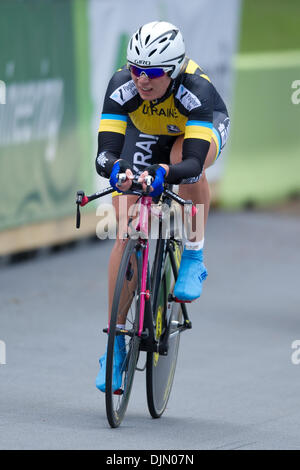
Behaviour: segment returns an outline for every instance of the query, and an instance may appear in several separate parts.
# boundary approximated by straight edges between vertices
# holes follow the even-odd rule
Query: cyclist
[[[169,23],[156,21],[144,25],[131,37],[127,50],[127,65],[116,72],[110,80],[104,101],[98,136],[98,149],[96,161],[96,170],[100,175],[110,179],[110,183],[117,191],[113,200],[119,227],[123,226],[127,219],[127,211],[120,211],[117,201],[120,197],[128,199],[123,207],[128,207],[136,201],[136,196],[121,194],[130,189],[134,174],[140,174],[139,181],[145,184],[145,179],[148,174],[154,177],[150,195],[159,196],[163,190],[163,183],[179,184],[179,194],[182,198],[192,200],[194,204],[204,204],[204,224],[207,220],[210,198],[209,186],[205,174],[205,169],[212,165],[219,156],[227,140],[230,122],[224,102],[208,77],[197,63],[186,56],[184,41],[181,33],[177,27]],[[195,300],[201,295],[203,282],[208,275],[203,260],[204,232],[186,240],[177,281],[174,290],[174,296],[183,301]],[[109,313],[111,310],[113,294],[120,260],[124,249],[124,242],[118,234],[110,259],[109,268]],[[124,335],[116,336],[116,360],[114,366],[113,389],[118,389],[121,385],[121,369],[125,354]],[[105,373],[106,353],[100,359],[100,371],[96,380],[96,385],[100,390],[105,391]],[[127,180],[117,187],[117,176],[119,172],[126,173]],[[123,327],[127,317],[118,319],[118,327]]]

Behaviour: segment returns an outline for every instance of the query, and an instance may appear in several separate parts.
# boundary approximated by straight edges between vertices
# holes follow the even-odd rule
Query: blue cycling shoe
[[[122,377],[124,365],[126,357],[125,335],[119,335],[115,337],[114,352],[113,377],[112,388],[114,392],[120,388],[122,384]],[[100,366],[100,370],[97,376],[96,381],[96,386],[100,391],[105,392],[106,368],[106,358],[107,352],[99,360]]]
[[[191,302],[201,296],[202,290],[202,282],[207,278],[207,271],[203,262],[203,250],[190,250],[184,249],[182,256],[177,280],[174,289],[174,295],[178,300]]]

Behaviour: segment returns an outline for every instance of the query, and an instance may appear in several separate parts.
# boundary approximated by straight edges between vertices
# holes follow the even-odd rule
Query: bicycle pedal
[[[116,395],[122,395],[123,394],[123,390],[122,389],[118,389],[114,391],[113,394]]]

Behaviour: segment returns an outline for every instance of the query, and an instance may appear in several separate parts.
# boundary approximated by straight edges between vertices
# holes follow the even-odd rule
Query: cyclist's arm
[[[98,132],[98,148],[96,160],[96,170],[99,175],[104,177],[109,178],[114,164],[119,160],[124,138],[120,138],[119,133],[107,132]],[[120,144],[118,145],[119,140]]]
[[[127,124],[128,108],[128,102],[135,98],[137,91],[131,78],[130,73],[126,70],[122,70],[115,73],[109,83],[105,97],[98,135],[98,148],[96,162],[96,170],[102,176],[109,178],[113,167],[120,157],[124,141]]]
[[[199,176],[202,171],[212,138],[214,99],[214,89],[211,83],[200,77],[193,81],[196,81],[196,85],[200,86],[198,92],[194,90],[192,86],[190,87],[195,97],[200,102],[199,106],[195,106],[188,114],[188,120],[186,124],[183,146],[182,162],[170,166],[169,172],[166,181],[173,184],[178,184],[184,179]]]
[[[181,162],[170,166],[169,169],[168,176],[166,177],[166,181],[171,184],[179,184],[183,179],[195,177],[199,176],[201,174],[208,151],[209,150],[210,142],[202,139],[190,139],[184,140],[183,147],[183,157]]]

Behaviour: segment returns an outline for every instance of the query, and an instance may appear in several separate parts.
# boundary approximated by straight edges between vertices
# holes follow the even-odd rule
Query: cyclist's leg
[[[118,228],[117,237],[112,250],[109,261],[108,276],[108,320],[109,322],[116,281],[118,275],[119,267],[127,241],[124,237],[124,235],[127,231],[130,208],[137,202],[137,196],[131,195],[116,195],[112,199],[112,203],[115,210],[116,217]],[[126,320],[126,315],[124,312],[118,319],[118,324],[125,324]],[[126,297],[123,301],[126,302]]]
[[[229,131],[230,120],[227,115],[215,111],[213,121],[213,132],[212,139],[205,161],[203,171],[198,177],[185,180],[179,187],[179,193],[182,198],[192,200],[194,204],[204,204],[204,227],[208,217],[210,202],[210,191],[208,182],[206,176],[205,170],[214,164],[219,157],[226,143]],[[170,160],[172,164],[182,162],[182,149],[184,136],[180,136],[176,140],[172,148],[170,156]],[[202,235],[202,231],[196,236],[196,240]]]
[[[202,217],[192,219],[192,235],[188,237],[182,259],[178,277],[174,291],[174,295],[183,300],[193,300],[201,295],[202,289],[202,282],[207,278],[207,272],[203,260],[204,231],[209,211],[210,201],[210,191],[208,182],[204,171],[208,168],[215,162],[226,142],[228,134],[230,121],[228,117],[221,113],[214,113],[214,120],[213,136],[206,158],[203,170],[199,177],[189,179],[184,181],[180,186],[179,194],[182,198],[192,200],[194,204],[203,204],[204,208]],[[183,137],[179,137],[173,147],[170,158],[172,163],[176,163],[182,161],[182,151]]]
[[[128,207],[136,202],[137,197],[132,195],[118,195],[118,193],[113,193],[113,197],[112,201],[116,216],[116,220],[118,227],[117,237],[110,256],[108,272],[108,285],[109,291],[108,314],[108,326],[110,321],[113,299],[121,261],[128,240],[123,238],[124,233],[127,229],[128,223]],[[122,368],[125,360],[126,354],[125,337],[121,335],[116,337],[114,348],[114,353],[115,357],[113,371],[113,379],[114,389],[117,389],[122,380]],[[99,358],[100,368],[96,380],[96,387],[103,392],[105,392],[106,386],[106,369],[107,351]],[[125,311],[121,306],[126,304],[128,297],[128,289],[124,284],[122,291],[119,305],[121,313]],[[126,321],[126,314],[120,314],[117,319],[117,325],[125,325]],[[135,282],[134,276],[131,283]],[[136,273],[135,266],[133,272]]]
[[[210,145],[208,153],[205,161],[204,168],[199,179],[195,182],[191,184],[183,184],[179,186],[179,195],[184,199],[188,199],[192,200],[194,204],[204,204],[204,225],[206,224],[208,216],[210,203],[210,191],[208,182],[206,177],[205,170],[213,164],[216,158],[217,149],[216,144],[213,140]],[[182,159],[182,148],[184,136],[177,137],[177,139],[172,149],[170,158],[172,164],[179,163]],[[203,238],[203,230],[200,230],[197,237],[199,239]]]
[[[203,210],[198,212],[197,217],[192,218],[192,227],[185,226],[187,238],[182,256],[177,280],[174,289],[174,295],[177,299],[190,301],[194,300],[200,296],[202,292],[202,283],[208,275],[203,260],[204,230],[208,215],[210,200],[210,189],[205,174],[205,170],[203,170],[200,179],[192,184],[184,184],[179,186],[179,194],[183,199],[192,200],[194,204],[203,205]],[[212,140],[205,162],[205,169],[212,164],[216,156],[216,145]],[[183,141],[183,137],[175,143],[177,152],[172,154],[172,163],[181,161],[182,153],[180,154]],[[190,228],[192,229],[192,235],[188,236]],[[193,246],[187,242],[193,242]]]

